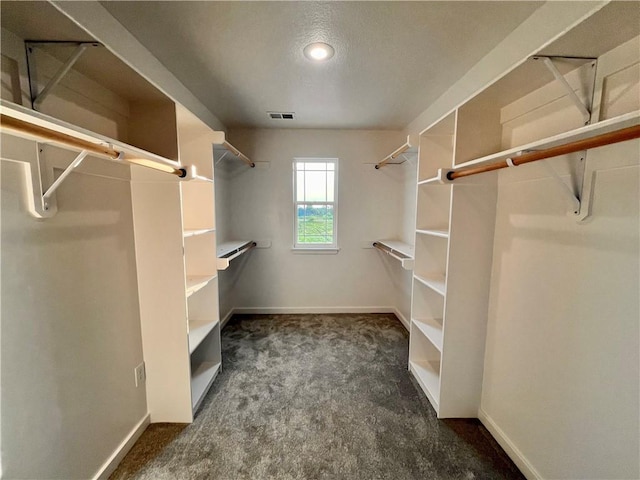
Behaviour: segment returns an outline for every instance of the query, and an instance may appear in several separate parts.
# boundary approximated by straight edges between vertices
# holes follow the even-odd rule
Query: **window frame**
[[[293,180],[293,250],[300,252],[337,253],[338,249],[338,181],[339,159],[334,157],[329,158],[313,157],[295,157],[292,162]],[[297,197],[298,177],[297,163],[333,163],[334,167],[333,194],[333,201],[298,201]],[[298,207],[307,205],[324,205],[333,207],[333,243],[298,243]]]

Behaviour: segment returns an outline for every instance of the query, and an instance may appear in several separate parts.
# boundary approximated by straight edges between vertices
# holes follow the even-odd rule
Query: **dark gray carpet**
[[[426,398],[407,371],[408,333],[394,316],[385,314],[338,314],[334,315],[236,315],[223,331],[223,370],[205,400],[193,424],[187,426],[160,424],[150,426],[111,478],[155,480],[170,479],[394,479],[524,479],[518,470],[477,420],[439,421]]]

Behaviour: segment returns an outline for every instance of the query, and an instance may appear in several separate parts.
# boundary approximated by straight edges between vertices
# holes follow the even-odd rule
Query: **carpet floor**
[[[478,420],[438,420],[428,401],[407,370],[408,334],[393,314],[324,314],[317,315],[235,315],[222,332],[223,370],[212,387],[191,425],[154,424],[149,427],[110,478],[114,480],[212,479],[221,480],[252,479],[388,479],[393,480],[426,479],[524,479],[522,475]]]

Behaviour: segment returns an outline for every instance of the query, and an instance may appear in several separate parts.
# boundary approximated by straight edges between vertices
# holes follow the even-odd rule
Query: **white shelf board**
[[[187,297],[191,296],[196,292],[204,287],[211,281],[217,277],[217,275],[194,275],[192,276],[187,276],[186,281],[186,293]]]
[[[2,114],[45,128],[82,140],[98,145],[112,148],[116,150],[121,150],[135,157],[146,159],[178,169],[183,167],[179,162],[172,160],[142,149],[91,131],[42,113],[5,100],[0,100],[0,106],[2,110]],[[64,147],[74,150],[78,150],[78,148]],[[111,159],[119,163],[127,163],[125,162]]]
[[[214,328],[219,322],[219,320],[199,321],[191,320],[193,321],[189,321],[189,349],[191,354],[197,348],[204,339]]]
[[[440,389],[440,361],[410,361],[410,367],[411,371],[436,410],[438,412]]]
[[[256,246],[256,242],[252,240],[239,240],[235,241],[231,241],[222,243],[217,246],[217,270],[225,270],[229,265],[232,260],[245,253]]]
[[[602,121],[530,143],[465,162],[457,165],[448,171],[454,171],[468,167],[495,163],[508,158],[516,158],[520,152],[531,150],[542,150],[608,133],[620,129],[635,126],[640,124],[640,110],[632,112]]]
[[[414,265],[414,255],[415,247],[399,240],[391,240],[386,239],[382,240],[376,240],[374,243],[374,247],[378,244],[384,248],[376,247],[381,251],[401,262],[401,267],[407,270],[412,270]]]
[[[419,234],[427,235],[444,238],[448,238],[449,236],[448,229],[444,228],[418,228],[415,232]]]
[[[407,141],[375,165],[377,169],[386,165],[396,165],[404,163],[407,160],[406,155],[410,155],[415,158],[418,153],[418,139],[408,136]]]
[[[197,410],[205,395],[209,389],[220,369],[222,363],[206,362],[202,362],[191,375],[191,392],[192,406],[194,411]]]
[[[440,295],[445,296],[446,292],[446,280],[445,276],[441,274],[437,274],[419,275],[415,274],[414,277],[415,279],[424,285],[433,290]]]
[[[376,240],[376,242],[386,246],[393,251],[401,254],[408,258],[413,259],[415,250],[413,246],[398,240],[386,239],[381,240]]]
[[[412,322],[421,333],[442,353],[443,338],[442,320],[432,319],[420,319],[412,318]]]
[[[205,229],[185,229],[183,232],[183,237],[186,238],[199,235],[215,232],[215,228],[209,228]]]

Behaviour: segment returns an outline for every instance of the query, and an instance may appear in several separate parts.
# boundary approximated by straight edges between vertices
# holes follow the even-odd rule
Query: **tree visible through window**
[[[294,246],[298,248],[312,247],[320,247],[337,248],[337,207],[336,196],[337,174],[337,159],[294,159],[294,166],[295,238]]]

